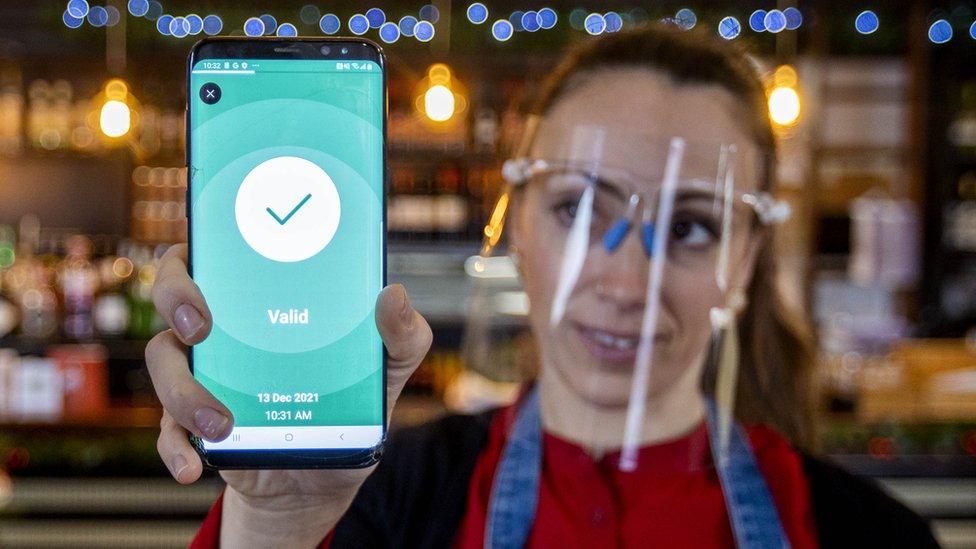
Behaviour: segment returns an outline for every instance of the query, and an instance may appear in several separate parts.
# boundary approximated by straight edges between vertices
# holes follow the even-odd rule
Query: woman
[[[673,146],[667,160],[683,155],[685,174],[700,166],[697,142],[736,143],[736,192],[754,199],[770,188],[774,140],[767,117],[763,88],[745,56],[724,42],[668,28],[648,27],[592,41],[568,57],[553,74],[533,112],[537,123],[526,150],[537,160],[512,169],[506,230],[530,304],[530,324],[542,357],[538,382],[513,407],[477,416],[453,416],[393,435],[376,470],[326,471],[225,471],[227,487],[194,542],[200,546],[389,546],[422,547],[531,546],[761,546],[769,539],[799,547],[850,545],[935,546],[929,530],[919,518],[874,487],[793,448],[808,444],[807,353],[800,332],[788,322],[775,293],[768,231],[755,221],[769,213],[755,206],[750,222],[731,222],[737,237],[719,242],[718,231],[684,213],[681,205],[663,215],[668,177],[638,175],[654,162],[632,147],[636,142],[682,136],[689,146]],[[186,247],[177,245],[164,257],[154,290],[155,304],[172,329],[155,337],[146,351],[148,367],[165,410],[157,449],[177,482],[192,483],[202,474],[201,462],[187,441],[187,431],[215,441],[227,437],[233,422],[230,411],[199,386],[187,370],[186,347],[205,339],[213,321],[204,300],[186,272]],[[714,326],[707,313],[714,309],[732,311],[733,343],[741,343],[736,415],[751,425],[740,440],[766,483],[748,493],[766,493],[766,519],[781,538],[749,538],[740,527],[736,508],[722,490],[726,482],[717,424],[699,387]],[[402,286],[387,287],[377,299],[377,323],[388,352],[389,409],[430,346],[432,330],[413,308]],[[580,145],[580,128],[609,142],[584,146],[607,165],[622,166],[633,176],[622,196],[625,210],[604,206],[603,183],[575,188],[564,173],[539,160]],[[685,246],[689,263],[722,264],[698,250],[729,242],[720,293],[667,270],[653,287],[652,257],[678,264]],[[641,352],[651,363],[646,392],[634,392],[633,369]],[[643,232],[598,228],[604,208],[625,220],[624,230],[640,220]],[[530,455],[515,461],[512,441],[528,432]],[[658,302],[649,337],[641,337],[651,296]],[[515,499],[507,513],[498,511],[503,485]],[[526,481],[504,484],[502,470]],[[653,225],[661,219],[669,219],[662,238]],[[731,149],[725,148],[719,164],[731,164]],[[646,415],[633,413],[634,393]],[[540,424],[533,444],[532,418]],[[605,249],[586,252],[598,241]]]

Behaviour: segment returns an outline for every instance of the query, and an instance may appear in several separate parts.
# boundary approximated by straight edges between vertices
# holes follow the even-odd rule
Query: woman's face
[[[532,157],[565,160],[566,150],[599,147],[599,171],[612,185],[595,193],[592,225],[610,226],[632,193],[644,197],[632,219],[637,222],[646,203],[655,218],[667,143],[677,135],[687,142],[680,180],[694,177],[715,182],[720,144],[737,145],[735,189],[740,193],[758,190],[760,173],[756,147],[748,135],[745,113],[729,92],[717,86],[672,83],[664,74],[642,68],[615,68],[584,73],[550,108],[533,142]],[[576,214],[576,206],[587,183],[585,178],[559,176],[534,179],[512,199],[511,242],[518,248],[523,285],[530,301],[530,321],[547,369],[584,400],[602,407],[622,407],[627,405],[644,313],[650,262],[634,229],[611,255],[600,246],[599,234],[592,236],[587,258],[559,322],[553,324],[550,318],[565,252],[563,248]],[[657,321],[653,330],[655,342],[649,391],[652,397],[673,389],[691,368],[697,380],[711,336],[710,309],[727,305],[727,296],[749,286],[758,239],[741,204],[736,205],[730,245],[727,291],[719,290],[715,274],[721,220],[710,197],[680,194],[675,203]],[[587,142],[566,128],[603,127],[601,147]],[[612,175],[618,172],[635,175],[625,179]]]

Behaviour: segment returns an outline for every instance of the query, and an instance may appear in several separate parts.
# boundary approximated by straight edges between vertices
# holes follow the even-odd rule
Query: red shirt
[[[692,433],[678,440],[641,448],[636,471],[623,473],[617,466],[619,453],[608,454],[596,462],[582,448],[552,435],[544,434],[543,466],[538,508],[528,544],[530,548],[555,547],[645,547],[654,546],[735,547],[718,478],[711,464],[706,427],[703,423]],[[765,477],[791,545],[798,549],[818,546],[809,490],[799,456],[779,434],[762,425],[746,428],[759,465]],[[514,407],[509,407],[496,414],[492,421],[487,443],[478,459],[469,484],[467,510],[455,541],[456,549],[483,548],[487,508],[494,476],[514,414]],[[217,500],[190,547],[218,547],[222,499]],[[331,534],[321,544],[327,548]]]

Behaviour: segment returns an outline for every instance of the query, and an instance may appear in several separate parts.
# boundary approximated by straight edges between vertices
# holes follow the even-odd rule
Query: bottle
[[[79,340],[90,340],[94,335],[93,311],[94,297],[98,287],[98,277],[91,261],[91,239],[82,235],[73,235],[66,242],[66,256],[59,270],[59,284],[63,299],[63,332],[69,338]]]

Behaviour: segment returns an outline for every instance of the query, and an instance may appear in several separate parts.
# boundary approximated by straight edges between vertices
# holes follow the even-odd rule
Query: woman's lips
[[[635,361],[639,339],[639,335],[608,331],[577,324],[573,324],[574,331],[590,354],[599,361],[616,365],[632,365]]]

